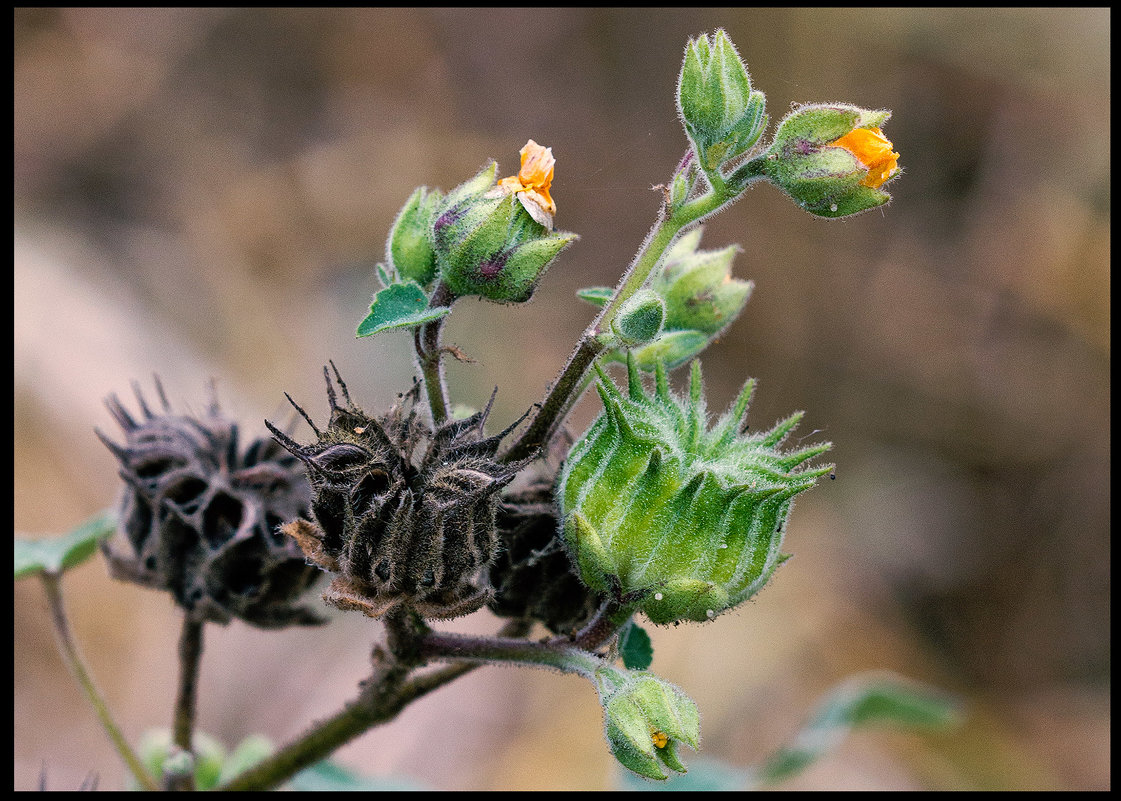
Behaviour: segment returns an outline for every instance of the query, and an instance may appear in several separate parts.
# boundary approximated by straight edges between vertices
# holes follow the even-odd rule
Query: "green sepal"
[[[429,192],[427,187],[418,187],[399,212],[390,231],[386,248],[387,259],[393,270],[401,279],[414,281],[423,288],[431,283],[436,273],[436,259],[431,240],[431,229],[434,213],[442,198],[441,193],[437,190]]]
[[[42,572],[59,574],[81,564],[92,556],[96,549],[98,541],[113,534],[117,525],[116,514],[109,509],[94,515],[67,534],[57,537],[31,540],[18,538],[14,540],[14,579],[18,580]]]
[[[414,281],[392,284],[374,295],[369,314],[358,326],[356,337],[361,338],[391,330],[417,327],[439,319],[451,312],[450,307],[429,308],[429,300],[423,289]]]

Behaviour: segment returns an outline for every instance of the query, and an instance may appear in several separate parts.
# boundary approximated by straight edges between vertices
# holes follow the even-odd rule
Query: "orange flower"
[[[551,230],[553,226],[553,218],[556,212],[556,205],[550,195],[550,189],[554,174],[555,159],[550,148],[543,147],[530,138],[521,150],[521,166],[517,175],[499,180],[498,185],[503,191],[517,193],[518,198],[529,214],[540,224]]]
[[[897,164],[900,154],[891,151],[893,146],[879,128],[857,128],[830,144],[831,146],[844,148],[853,154],[868,169],[868,175],[859,183],[870,188],[878,188],[898,172]]]

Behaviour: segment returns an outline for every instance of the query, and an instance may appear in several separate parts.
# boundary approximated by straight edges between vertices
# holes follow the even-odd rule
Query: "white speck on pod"
[[[654,595],[655,600],[659,601],[663,600],[664,596],[663,594],[659,592]]]

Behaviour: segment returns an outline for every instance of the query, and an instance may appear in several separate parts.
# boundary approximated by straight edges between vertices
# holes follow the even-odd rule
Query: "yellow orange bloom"
[[[867,176],[861,181],[862,185],[872,188],[878,188],[897,173],[899,154],[892,151],[893,144],[887,139],[879,128],[857,128],[832,143],[831,146],[844,148],[853,154],[868,170]]]
[[[555,159],[550,148],[543,147],[530,138],[521,150],[521,166],[517,175],[501,179],[497,184],[503,191],[516,193],[523,206],[535,220],[551,230],[557,207],[549,192],[554,175]]]

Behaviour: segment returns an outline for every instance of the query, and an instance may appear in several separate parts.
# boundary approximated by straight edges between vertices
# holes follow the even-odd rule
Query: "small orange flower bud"
[[[899,154],[892,151],[893,143],[887,139],[879,128],[856,128],[830,144],[831,146],[844,148],[853,154],[868,169],[868,174],[860,183],[875,190],[888,180],[898,169]]]
[[[498,187],[507,192],[517,193],[518,199],[534,219],[547,228],[551,229],[556,206],[550,195],[550,188],[554,175],[555,159],[550,148],[543,147],[530,138],[520,151],[521,165],[518,175],[498,180]]]

